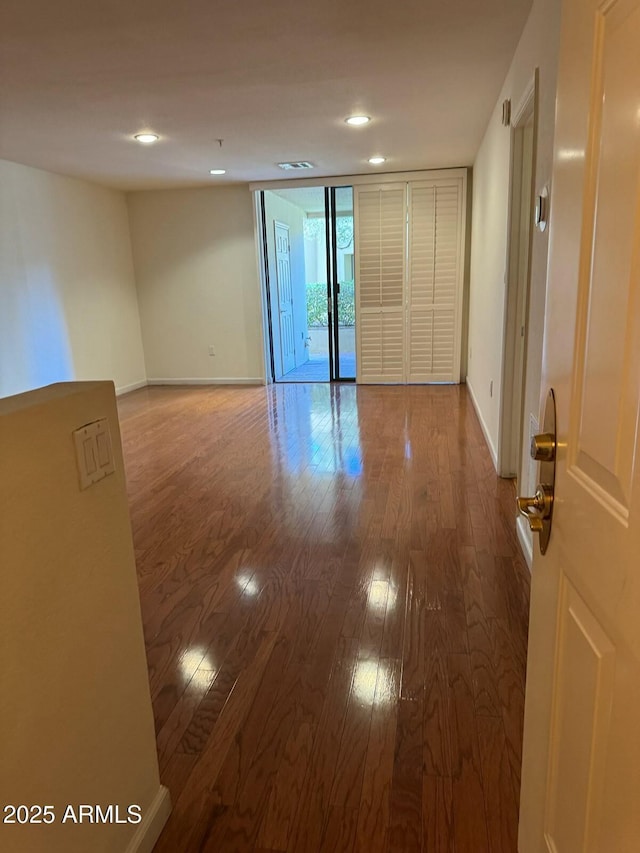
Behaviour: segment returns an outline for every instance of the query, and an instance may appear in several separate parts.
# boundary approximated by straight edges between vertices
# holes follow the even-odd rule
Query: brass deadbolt
[[[533,459],[539,461],[551,462],[555,460],[556,445],[555,436],[549,433],[543,433],[532,437],[530,454]]]

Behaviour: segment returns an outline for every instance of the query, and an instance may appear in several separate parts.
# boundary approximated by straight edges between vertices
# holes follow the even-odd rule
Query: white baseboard
[[[492,440],[490,434],[474,393],[472,386],[467,376],[466,382],[466,386],[477,416],[486,442],[491,456],[494,467],[498,472],[498,461],[497,452]]]
[[[117,386],[115,390],[116,396],[120,396],[147,386],[147,379],[140,381],[123,386],[118,387]]]
[[[264,378],[258,377],[223,377],[219,378],[157,378],[144,380],[115,388],[116,396],[121,396],[147,386],[178,385],[236,385],[263,386],[267,384]]]
[[[155,378],[147,380],[147,384],[152,386],[159,385],[240,385],[261,386],[265,384],[264,378],[252,377],[248,378],[244,377],[240,378],[226,377],[220,378]]]
[[[526,519],[522,516],[518,516],[516,520],[516,527],[517,537],[526,562],[530,572],[532,571],[533,557],[533,545],[532,536],[528,528]]]
[[[143,815],[143,818],[129,844],[126,849],[126,853],[151,853],[170,815],[172,808],[169,790],[165,786],[161,785],[157,794],[150,806]]]

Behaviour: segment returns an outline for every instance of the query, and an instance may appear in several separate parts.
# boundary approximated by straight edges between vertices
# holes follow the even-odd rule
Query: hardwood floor
[[[513,483],[497,479],[465,387],[368,387],[316,385],[280,385],[270,388],[147,388],[120,399],[123,440],[162,781],[170,788],[175,809],[156,848],[157,853],[200,851],[425,851],[429,853],[515,853],[527,637],[529,575],[515,539]]]

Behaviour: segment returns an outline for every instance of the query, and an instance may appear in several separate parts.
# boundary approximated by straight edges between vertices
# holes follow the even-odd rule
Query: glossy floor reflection
[[[162,781],[170,787],[175,810],[156,848],[159,853],[199,851],[515,851],[528,613],[528,576],[514,536],[513,484],[497,479],[464,387],[370,387],[290,384],[264,388],[149,388],[120,399],[130,501]]]

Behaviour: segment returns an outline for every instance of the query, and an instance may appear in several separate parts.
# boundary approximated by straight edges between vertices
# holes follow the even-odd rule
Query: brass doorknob
[[[517,497],[517,511],[526,518],[531,531],[539,534],[538,541],[541,554],[545,554],[549,543],[554,509],[554,496],[557,448],[556,433],[556,411],[554,390],[550,389],[547,395],[542,422],[542,432],[531,439],[531,457],[540,463],[538,476],[542,485],[538,485],[534,497]]]
[[[517,511],[527,519],[531,531],[539,533],[543,530],[543,521],[551,516],[553,497],[553,493],[551,489],[544,485],[539,485],[537,489],[536,494],[532,497],[516,497]]]
[[[542,518],[538,515],[520,510],[521,514],[526,517],[529,525],[530,531],[533,533],[541,533],[544,527]]]

